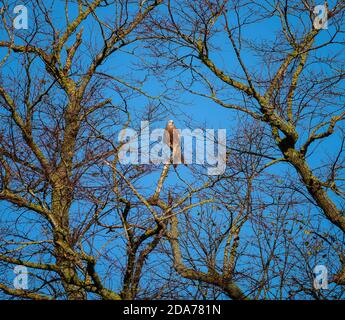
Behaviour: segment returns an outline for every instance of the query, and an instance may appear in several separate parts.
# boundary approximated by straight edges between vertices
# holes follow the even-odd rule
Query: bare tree
[[[134,77],[128,81],[119,74],[102,70],[102,64],[139,39],[135,31],[151,11],[159,5],[162,1],[147,1],[143,7],[124,1],[111,2],[96,0],[92,2],[82,1],[66,1],[64,5],[58,2],[29,1],[26,5],[35,6],[30,22],[32,26],[28,32],[12,29],[12,3],[4,2],[2,10],[2,34],[6,37],[0,40],[0,47],[6,49],[9,53],[2,62],[2,70],[0,82],[1,116],[1,201],[9,204],[3,223],[10,229],[2,234],[0,261],[6,265],[18,264],[44,272],[36,274],[37,286],[30,291],[18,290],[4,284],[0,287],[6,294],[35,299],[64,296],[70,299],[85,299],[88,293],[97,295],[105,299],[117,299],[130,296],[130,292],[134,290],[145,258],[157,241],[160,232],[154,230],[148,231],[136,240],[128,229],[128,261],[122,291],[117,293],[105,287],[96,270],[97,251],[91,246],[99,230],[112,230],[118,226],[103,225],[102,221],[112,209],[119,213],[123,228],[129,227],[126,218],[132,204],[123,197],[114,199],[109,185],[105,184],[108,177],[103,160],[116,156],[118,146],[109,144],[109,130],[124,127],[129,116],[127,104],[132,96],[141,90],[134,85]],[[134,267],[132,261],[141,244],[148,238],[154,238],[143,250]],[[105,15],[101,11],[105,6],[113,15]],[[132,280],[134,288],[129,290],[128,286]],[[60,289],[54,285],[55,281],[61,285]],[[56,16],[58,12],[64,12],[61,17]],[[95,45],[93,37],[100,39]],[[13,209],[18,208],[17,214]]]
[[[257,121],[264,123],[275,146],[271,151],[272,161],[267,167],[280,162],[291,165],[296,171],[301,182],[309,194],[305,195],[315,206],[321,210],[325,218],[344,233],[345,228],[345,219],[341,199],[345,196],[342,187],[343,131],[340,124],[344,121],[344,102],[343,87],[344,71],[343,48],[344,2],[335,1],[327,7],[329,30],[324,30],[314,23],[316,18],[313,12],[315,5],[313,1],[270,1],[249,3],[242,1],[204,1],[196,2],[182,1],[167,1],[166,6],[168,16],[155,15],[148,24],[147,30],[155,32],[159,45],[151,41],[152,53],[159,57],[161,68],[159,73],[163,75],[172,67],[182,69],[183,75],[179,80],[182,89],[191,93],[208,99],[225,108],[248,115]],[[344,284],[344,253],[339,255],[342,266],[333,279],[337,284]],[[330,139],[334,145],[332,153],[328,155],[323,153],[323,148]],[[315,165],[321,159],[322,165]]]
[[[95,0],[45,1],[32,0],[24,2],[31,10],[29,31],[13,29],[12,1],[2,1],[0,50],[2,54],[0,81],[0,290],[2,297],[24,299],[299,299],[343,299],[345,278],[343,191],[344,95],[342,88],[344,77],[343,45],[344,5],[341,1],[330,2],[328,10],[328,31],[316,28],[313,1],[158,1]],[[122,164],[118,153],[125,142],[118,139],[121,129],[141,130],[141,119],[163,129],[173,113],[178,123],[192,123],[187,116],[175,108],[185,109],[183,98],[190,94],[200,96],[210,103],[228,109],[233,117],[227,148],[226,171],[218,176],[208,176],[203,165],[174,166],[169,163],[161,165],[136,163]],[[332,284],[328,292],[313,288],[313,267],[321,261],[328,266]],[[28,290],[13,287],[13,268],[18,264],[29,269],[30,286]]]

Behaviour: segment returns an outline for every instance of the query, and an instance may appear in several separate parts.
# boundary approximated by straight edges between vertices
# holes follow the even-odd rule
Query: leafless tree
[[[127,77],[111,67],[126,48],[133,51],[139,38],[136,31],[152,10],[158,6],[162,1],[147,1],[143,7],[126,1],[109,1],[96,0],[92,2],[84,1],[49,2],[31,1],[25,3],[33,9],[30,19],[31,28],[27,31],[12,29],[12,3],[3,1],[0,47],[9,51],[3,60],[0,84],[1,114],[1,181],[2,225],[5,230],[1,235],[1,251],[0,260],[7,268],[19,264],[34,270],[35,286],[28,291],[13,288],[8,278],[4,278],[0,288],[5,294],[35,299],[66,297],[70,299],[84,299],[89,294],[106,299],[120,299],[134,296],[144,261],[161,236],[158,229],[150,229],[150,225],[141,225],[141,235],[131,231],[132,225],[127,219],[129,212],[137,210],[126,193],[118,194],[117,178],[103,161],[115,158],[119,146],[113,136],[117,129],[129,126],[129,104],[142,90],[134,77]],[[118,228],[127,232],[127,264],[124,268],[123,286],[116,292],[107,288],[96,270],[96,264],[99,255],[111,256],[111,249],[104,253],[95,243],[103,238],[105,243],[115,237],[110,232]],[[135,168],[127,168],[131,173],[131,180],[146,174]],[[113,11],[111,15],[104,15],[104,9]],[[106,61],[108,68],[101,68]]]
[[[314,27],[314,3],[310,1],[147,1],[105,0],[44,1],[23,1],[30,9],[30,30],[15,30],[12,26],[14,1],[2,1],[1,19],[0,60],[0,287],[1,297],[24,299],[233,299],[344,299],[345,274],[343,192],[344,98],[342,87],[344,79],[344,3],[336,0],[328,5],[328,31]],[[124,142],[118,140],[119,130],[131,128],[141,131],[141,119],[163,129],[173,113],[179,123],[191,123],[184,113],[176,111],[176,105],[184,109],[183,99],[189,94],[204,98],[213,109],[220,106],[229,110],[233,120],[228,137],[226,171],[219,176],[208,176],[201,165],[122,164],[119,160],[119,151]],[[327,266],[331,277],[330,291],[316,290],[313,286],[313,269],[320,261]],[[29,271],[30,285],[28,290],[15,288],[13,284],[13,268],[18,265],[25,266]]]
[[[266,170],[274,165],[286,168],[290,165],[298,175],[293,177],[294,183],[292,187],[299,191],[313,204],[315,214],[320,210],[327,221],[335,226],[339,232],[335,231],[342,240],[345,229],[343,179],[343,149],[344,133],[341,125],[344,120],[344,97],[343,93],[344,67],[344,5],[343,1],[334,1],[326,5],[328,13],[328,31],[318,27],[318,20],[314,13],[315,3],[311,1],[211,1],[166,1],[167,15],[159,15],[154,13],[147,25],[147,33],[155,32],[157,41],[150,41],[151,54],[157,57],[160,65],[159,73],[163,78],[170,70],[176,74],[181,90],[200,96],[222,107],[242,115],[247,115],[256,121],[264,124],[271,143],[266,155],[273,158],[266,166]],[[340,265],[332,280],[339,285],[345,284],[344,251],[337,255]],[[327,148],[327,141],[331,141],[332,149]]]

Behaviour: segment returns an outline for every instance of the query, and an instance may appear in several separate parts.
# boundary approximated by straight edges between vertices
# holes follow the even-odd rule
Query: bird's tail
[[[185,163],[184,158],[184,157],[181,153],[181,163],[183,164],[187,167],[189,166]],[[176,162],[174,165],[175,170],[178,165]]]

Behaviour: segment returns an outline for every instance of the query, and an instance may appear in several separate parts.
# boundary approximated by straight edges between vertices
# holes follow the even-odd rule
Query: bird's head
[[[169,120],[168,123],[168,125],[173,126],[174,125],[174,121],[173,120]]]

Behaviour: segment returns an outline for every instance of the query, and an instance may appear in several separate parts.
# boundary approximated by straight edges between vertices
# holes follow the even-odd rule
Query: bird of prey
[[[173,120],[169,120],[166,126],[164,133],[163,142],[170,147],[171,152],[172,150],[174,168],[176,168],[178,163],[182,163],[186,165],[184,162],[184,159],[182,153],[181,146],[180,135],[175,125]]]

